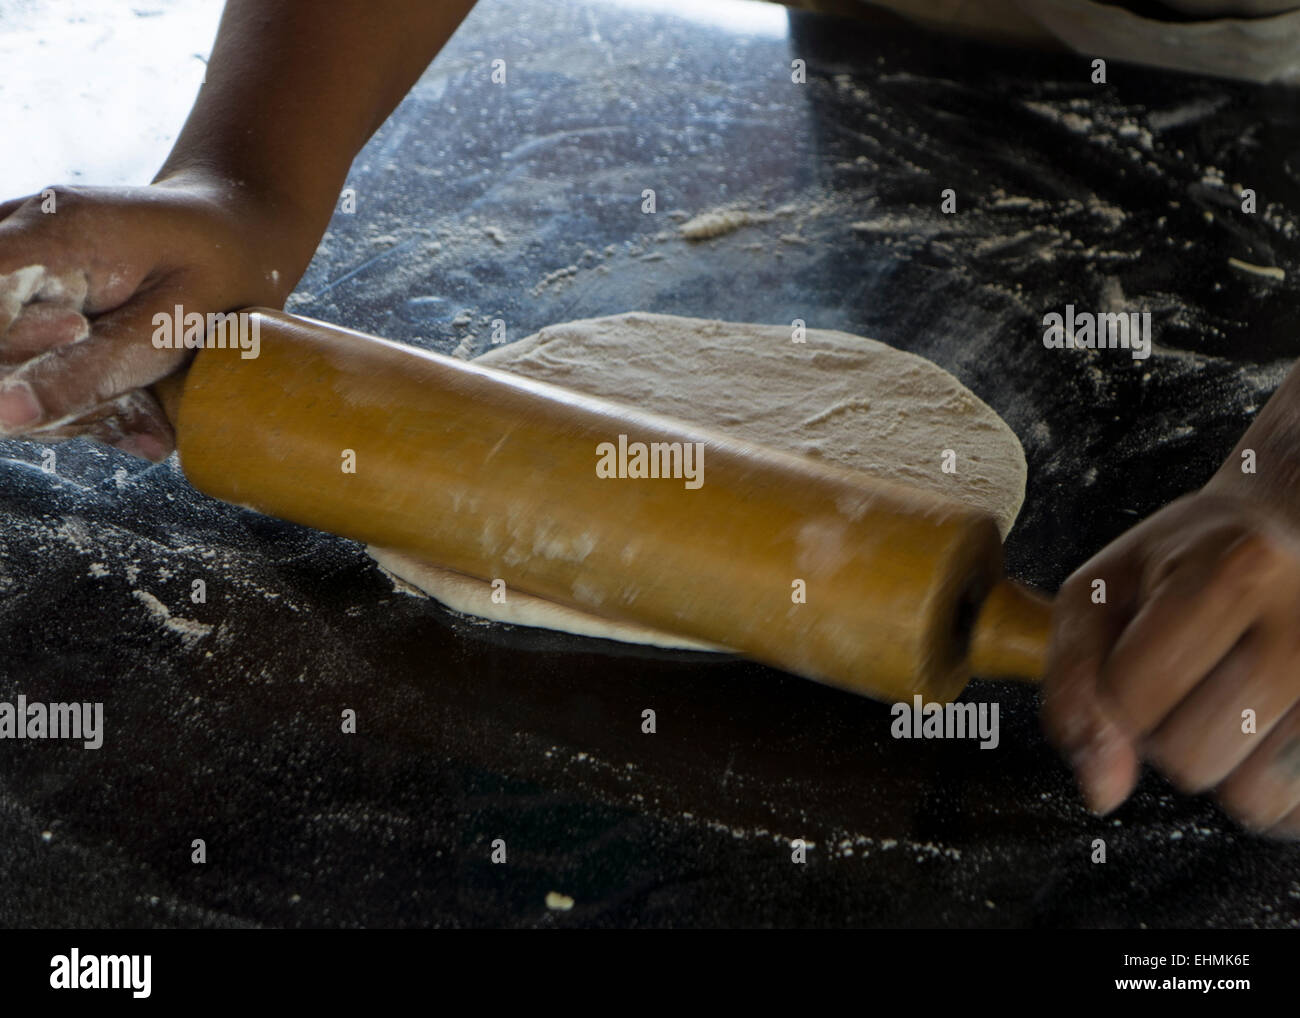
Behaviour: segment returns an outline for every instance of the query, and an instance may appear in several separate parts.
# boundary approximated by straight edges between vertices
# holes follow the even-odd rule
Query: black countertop
[[[0,443],[0,700],[104,702],[107,734],[98,751],[50,742],[0,741],[0,924],[55,926],[410,926],[501,925],[1300,926],[1300,849],[1244,834],[1207,799],[1183,797],[1153,774],[1113,818],[1091,817],[1039,730],[1034,689],[981,683],[965,697],[1001,704],[1001,745],[891,739],[889,708],[736,659],[658,651],[468,620],[395,589],[355,544],[197,496],[170,462],[156,467],[78,442],[59,448],[57,474],[41,471],[39,446]],[[754,27],[580,2],[484,1],[353,166],[357,213],[337,216],[289,309],[442,352],[487,350],[495,318],[515,340],[551,322],[631,310],[848,329],[925,355],[954,372],[1014,427],[1030,461],[1027,502],[1006,549],[1012,574],[1050,589],[1108,539],[1208,476],[1280,379],[1293,352],[1300,157],[1297,94],[1114,65],[1097,86],[1083,57],[1024,53],[764,8]],[[1044,349],[1041,316],[1066,305],[1152,312],[1158,352],[1141,362],[1123,352]],[[675,236],[683,216],[733,202],[776,218],[693,246]],[[1283,282],[1229,265],[1229,259],[1287,270]],[[1243,215],[1233,184],[1257,191],[1260,212]],[[571,911],[547,909],[550,891],[574,898]],[[939,213],[940,191],[952,187],[958,214]],[[810,843],[806,864],[791,864],[793,838]],[[658,734],[639,731],[645,707],[658,712]],[[207,603],[190,603],[192,580],[207,582]],[[341,734],[345,709],[357,711],[359,733]],[[494,839],[505,839],[507,864],[489,861]],[[793,59],[807,61],[807,83],[791,82]],[[1107,864],[1090,862],[1096,838],[1107,842]],[[197,838],[206,840],[206,864],[189,861]],[[496,58],[506,60],[506,84],[490,81]]]

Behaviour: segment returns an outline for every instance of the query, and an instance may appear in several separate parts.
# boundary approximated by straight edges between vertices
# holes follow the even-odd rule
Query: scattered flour
[[[729,206],[700,213],[679,226],[678,231],[682,238],[691,241],[698,241],[716,238],[733,232],[743,227],[769,222],[775,217],[770,213],[758,212],[742,206]]]
[[[1285,270],[1279,267],[1256,265],[1230,256],[1227,261],[1229,265],[1242,271],[1272,279],[1280,282],[1285,280],[1286,275]]]
[[[533,296],[540,296],[545,290],[558,284],[566,283],[579,273],[579,266],[571,264],[560,268],[546,274],[530,291]]]
[[[165,605],[152,594],[144,590],[136,589],[131,593],[146,606],[154,617],[169,630],[180,635],[184,644],[188,647],[198,640],[210,634],[215,629],[212,625],[174,615]]]

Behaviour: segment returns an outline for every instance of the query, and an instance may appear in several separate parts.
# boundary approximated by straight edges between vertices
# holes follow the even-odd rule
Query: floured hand
[[[154,314],[172,314],[176,306],[205,315],[253,305],[281,306],[311,253],[277,249],[277,218],[268,206],[238,187],[192,176],[141,188],[53,188],[53,212],[42,194],[0,205],[0,433],[51,442],[84,435],[155,461],[167,457],[175,441],[170,423],[148,386],[180,368],[188,352],[153,347]]]

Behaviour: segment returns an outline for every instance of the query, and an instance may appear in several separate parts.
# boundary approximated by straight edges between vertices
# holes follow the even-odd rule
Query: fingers
[[[89,323],[81,312],[87,295],[88,281],[85,272],[78,270],[53,271],[40,264],[30,264],[0,276],[0,366],[20,363],[53,347],[79,341],[89,335]]]
[[[1300,672],[1290,666],[1295,651],[1290,633],[1280,634],[1271,623],[1254,626],[1146,741],[1146,756],[1182,790],[1193,795],[1218,786],[1259,747],[1262,739],[1276,727],[1300,699]]]
[[[89,277],[85,271],[79,269],[57,270],[47,267],[39,290],[36,296],[38,301],[58,303],[79,310],[85,305],[89,288]]]
[[[1058,594],[1044,690],[1043,721],[1047,735],[1069,761],[1086,801],[1095,812],[1104,814],[1119,806],[1137,782],[1139,761],[1135,742],[1122,718],[1100,688],[1100,673],[1110,648],[1123,630],[1128,600],[1136,586],[1136,577],[1112,567],[1110,603],[1093,601],[1093,579],[1106,569],[1106,560],[1093,559],[1071,577]]]
[[[77,437],[87,437],[153,462],[162,462],[174,448],[175,441],[173,428],[163,408],[148,390],[138,389],[106,402],[76,420],[27,435],[32,440],[51,444]]]
[[[48,189],[57,194],[57,213],[45,214],[42,194],[0,204],[0,336],[14,316],[14,308],[5,319],[6,281],[22,273],[44,271],[39,293],[19,299],[20,304],[32,299],[66,303],[92,316],[122,306],[167,259],[168,243],[174,243],[167,226],[176,219],[175,211],[156,201],[139,201],[138,189],[113,189],[60,186]]]
[[[1101,674],[1101,686],[1136,734],[1148,734],[1219,665],[1266,608],[1271,597],[1269,583],[1281,565],[1266,540],[1248,534],[1224,550],[1214,540],[1205,540],[1177,554],[1172,564],[1165,558],[1154,564],[1163,577],[1148,595],[1112,650]]]
[[[148,385],[169,373],[184,359],[185,351],[155,349],[151,343],[153,310],[167,299],[153,294],[148,301],[137,300],[96,320],[90,336],[82,341],[52,348],[16,368],[0,381],[0,433],[19,434],[45,430],[71,422],[124,393]]]
[[[13,365],[19,364],[53,347],[65,345],[87,338],[90,332],[90,323],[75,307],[49,301],[37,301],[26,306],[0,340],[0,364]]]
[[[1257,770],[1281,744],[1271,735],[1300,705],[1300,637],[1296,632],[1296,605],[1300,603],[1300,555],[1290,543],[1260,530],[1240,538],[1222,554],[1201,600],[1223,620],[1199,631],[1199,638],[1184,632],[1182,640],[1204,640],[1204,654],[1192,657],[1194,663],[1207,659],[1239,629],[1245,631],[1164,718],[1147,740],[1147,756],[1183,790],[1195,794],[1225,783],[1242,796],[1238,769]],[[1264,773],[1259,780],[1265,798],[1277,808],[1276,821],[1293,806]],[[1260,800],[1246,803],[1259,824]],[[1291,781],[1300,787],[1300,772]]]
[[[0,335],[5,334],[26,305],[35,298],[44,280],[44,266],[37,264],[30,264],[0,275]]]
[[[1256,736],[1257,746],[1217,789],[1217,796],[1223,806],[1244,824],[1255,831],[1291,838],[1300,838],[1300,706],[1294,706],[1266,735]]]
[[[125,399],[103,399],[110,394],[94,379],[78,375],[93,370],[103,379],[101,366],[106,355],[117,361],[123,343],[113,337],[132,327],[138,316],[129,312],[103,318],[98,341],[92,348],[61,356],[44,356],[89,339],[92,327],[81,311],[88,293],[88,275],[82,270],[53,271],[41,264],[28,264],[0,276],[0,367],[11,369],[0,378],[0,433],[26,433],[45,428],[45,440],[60,440],[80,433],[155,459],[170,452],[170,426],[158,419],[156,401],[144,394]],[[147,365],[144,353],[126,359],[125,380],[132,377],[131,367]],[[68,421],[84,408],[89,415]]]

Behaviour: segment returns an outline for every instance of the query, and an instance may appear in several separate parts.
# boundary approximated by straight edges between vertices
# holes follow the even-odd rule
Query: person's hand
[[[280,307],[311,257],[268,204],[233,186],[192,178],[143,187],[125,188],[55,187],[55,211],[43,213],[40,194],[0,204],[0,436],[20,435],[42,441],[59,441],[82,434],[157,462],[173,448],[173,432],[165,414],[146,387],[177,369],[193,351],[154,348],[155,313],[226,312],[253,305]]]
[[[1150,762],[1186,793],[1213,792],[1225,809],[1247,828],[1281,837],[1300,837],[1300,533],[1278,513],[1256,500],[1205,490],[1172,503],[1114,541],[1072,574],[1058,594],[1044,693],[1043,720],[1048,735],[1070,763],[1091,809],[1104,815],[1120,805],[1134,789],[1141,761]]]

